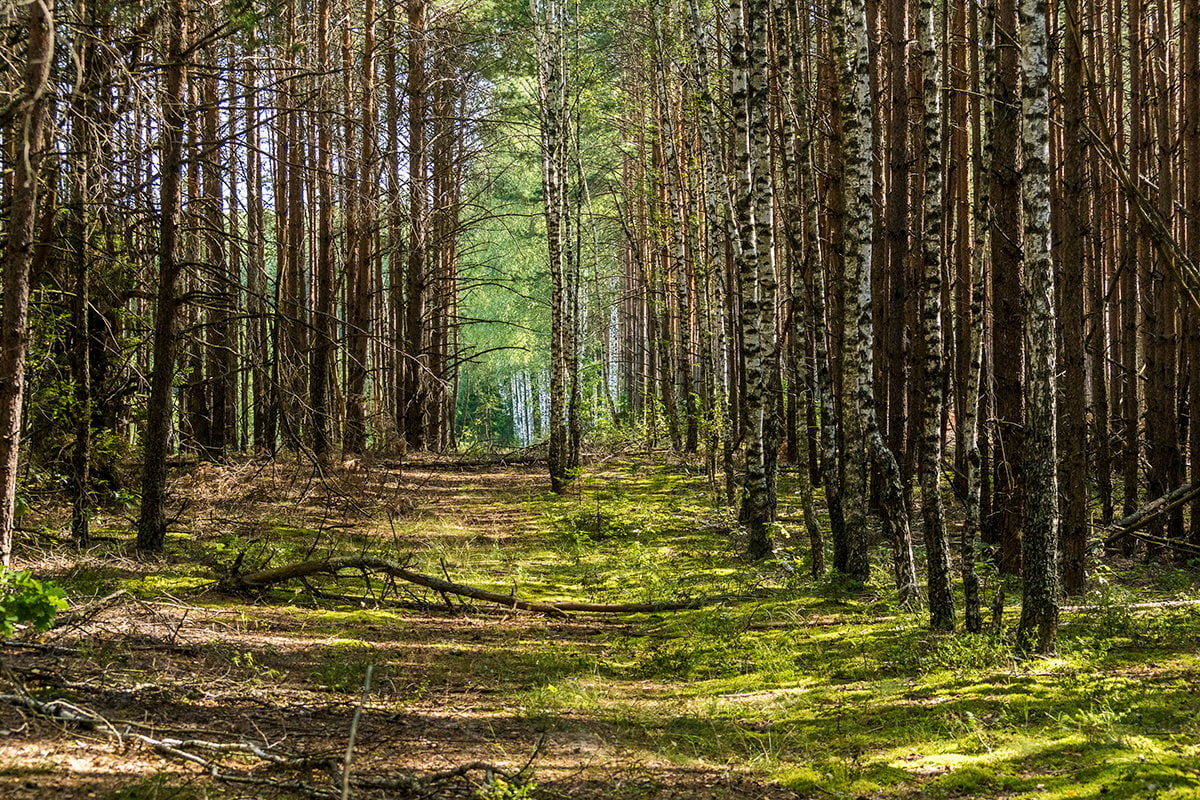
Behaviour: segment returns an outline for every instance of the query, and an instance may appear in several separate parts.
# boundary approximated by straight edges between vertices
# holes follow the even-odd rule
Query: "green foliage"
[[[931,668],[959,671],[964,670],[991,670],[1012,667],[1014,663],[1014,652],[1012,644],[1001,637],[990,634],[965,634],[940,636],[929,650],[928,663]]]
[[[78,420],[85,410],[80,407],[72,365],[72,349],[78,336],[70,307],[71,298],[46,288],[37,289],[30,305],[30,330],[24,410],[25,424],[22,440],[23,455],[28,457],[30,484],[61,490],[67,486],[78,433]],[[134,385],[125,369],[130,355],[140,342],[124,331],[138,328],[133,313],[114,307],[103,313],[93,310],[90,337],[92,395],[91,426],[91,459],[93,491],[117,493],[121,490],[120,466],[130,455],[130,439],[109,427],[115,420],[132,415],[136,420],[143,411],[139,403],[126,410]],[[98,282],[105,290],[97,293],[101,302],[116,302],[109,295],[128,287],[129,280],[118,266],[104,272]]]
[[[533,792],[537,787],[537,783],[532,781],[528,782],[510,781],[500,777],[492,777],[477,789],[475,795],[481,800],[528,800],[534,797]]]
[[[235,667],[243,671],[252,682],[260,684],[275,684],[286,678],[286,673],[263,664],[255,656],[253,651],[234,651],[230,657],[230,663]]]
[[[368,665],[376,661],[369,652],[363,655],[352,656],[344,652],[325,655],[311,673],[311,678],[315,684],[329,691],[352,694],[362,689]]]
[[[16,571],[0,567],[0,639],[6,639],[14,635],[17,625],[29,625],[38,630],[45,630],[51,626],[57,613],[68,607],[65,592],[52,582],[43,582],[35,579],[29,571]]]

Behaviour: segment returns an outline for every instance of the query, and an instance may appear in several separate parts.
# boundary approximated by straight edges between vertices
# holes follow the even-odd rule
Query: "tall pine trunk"
[[[142,502],[137,527],[137,548],[143,550],[161,550],[165,541],[167,459],[173,407],[172,396],[177,348],[176,318],[179,306],[178,287],[181,271],[178,248],[182,197],[181,184],[185,118],[184,114],[185,44],[187,25],[187,0],[172,0],[167,9],[167,39],[162,106],[160,203],[158,255],[158,280],[153,333],[153,360],[143,450]]]
[[[1087,539],[1089,530],[1089,514],[1084,315],[1085,246],[1089,236],[1088,199],[1085,173],[1087,138],[1084,116],[1082,31],[1079,0],[1066,0],[1062,8],[1066,33],[1063,81],[1063,160],[1061,270],[1058,316],[1061,321],[1063,367],[1062,418],[1059,422],[1062,445],[1061,474],[1063,493],[1062,541],[1063,545],[1062,575],[1065,591],[1071,595],[1081,595],[1085,587]]]
[[[3,263],[3,306],[0,318],[0,564],[8,567],[11,557],[25,381],[29,302],[35,226],[37,218],[40,170],[44,148],[44,133],[50,111],[47,91],[55,39],[54,0],[35,0],[28,3],[24,22],[26,50],[21,82],[21,96],[13,106],[15,122],[10,136],[16,144]]]

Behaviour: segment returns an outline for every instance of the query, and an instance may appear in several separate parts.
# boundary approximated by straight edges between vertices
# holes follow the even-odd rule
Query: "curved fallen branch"
[[[257,591],[279,583],[320,574],[334,575],[345,570],[355,570],[365,574],[373,572],[404,580],[435,591],[562,618],[569,612],[614,613],[649,613],[693,609],[711,604],[714,600],[671,601],[644,603],[607,604],[566,601],[550,603],[522,599],[513,594],[503,594],[430,576],[410,570],[404,563],[382,558],[366,556],[350,556],[303,562],[245,574],[233,573],[218,581],[221,589],[236,592]]]

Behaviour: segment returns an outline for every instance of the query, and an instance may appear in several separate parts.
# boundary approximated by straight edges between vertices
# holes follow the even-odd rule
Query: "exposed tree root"
[[[648,603],[605,604],[566,601],[549,603],[521,599],[514,594],[507,595],[457,583],[411,571],[404,563],[370,556],[352,556],[309,561],[243,574],[236,571],[218,581],[219,587],[226,591],[241,592],[261,590],[273,585],[318,574],[334,575],[346,570],[354,570],[366,575],[376,573],[404,580],[446,595],[454,595],[561,618],[570,612],[613,613],[652,613],[700,608],[715,600],[671,601]]]

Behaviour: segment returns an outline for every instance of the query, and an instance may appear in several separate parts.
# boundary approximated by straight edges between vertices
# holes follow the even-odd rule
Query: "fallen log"
[[[224,590],[234,592],[258,591],[279,583],[321,574],[335,575],[345,570],[354,570],[364,573],[377,573],[400,579],[440,592],[561,618],[566,617],[568,612],[613,613],[650,613],[694,609],[717,602],[713,600],[670,601],[646,603],[607,604],[566,601],[549,603],[522,599],[514,594],[503,594],[430,576],[408,569],[404,563],[382,558],[366,556],[352,556],[307,561],[244,574],[234,572],[218,581],[218,586]]]
[[[1139,535],[1137,531],[1147,526],[1162,516],[1187,503],[1200,497],[1200,483],[1189,482],[1156,499],[1151,501],[1125,517],[1108,526],[1112,532],[1105,540],[1105,546],[1110,546],[1126,536],[1132,536],[1166,546],[1185,550],[1192,549],[1185,543],[1170,541],[1155,541],[1148,535]]]

